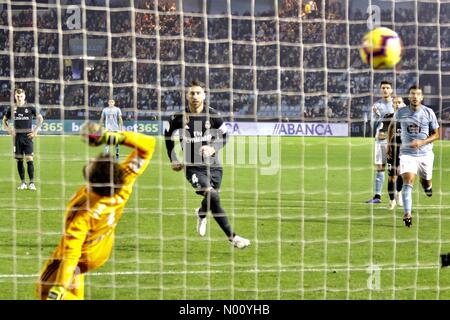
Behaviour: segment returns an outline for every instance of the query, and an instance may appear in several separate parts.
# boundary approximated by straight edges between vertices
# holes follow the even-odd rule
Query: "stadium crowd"
[[[34,23],[31,9],[14,10],[11,19],[14,30],[10,33],[8,11],[0,10],[0,113],[10,101],[11,72],[27,91],[28,100],[39,104],[46,118],[59,116],[63,104],[66,118],[85,118],[86,110],[96,118],[107,102],[111,86],[117,106],[123,109],[124,119],[146,118],[155,120],[183,107],[182,89],[188,80],[197,78],[209,83],[210,104],[228,116],[238,119],[274,119],[347,121],[351,119],[363,119],[370,110],[372,85],[384,78],[393,79],[398,94],[405,94],[407,88],[419,79],[422,86],[431,88],[427,95],[439,97],[439,71],[450,71],[450,51],[441,49],[450,47],[450,26],[440,27],[440,38],[436,30],[438,21],[445,24],[450,22],[450,3],[441,3],[438,17],[435,2],[419,3],[418,28],[408,23],[415,14],[410,2],[399,3],[393,13],[390,7],[382,8],[381,19],[383,25],[392,27],[392,20],[404,44],[404,56],[396,73],[388,71],[372,73],[362,62],[359,56],[360,39],[367,30],[367,15],[354,0],[327,1],[324,9],[317,0],[316,9],[305,15],[297,0],[279,0],[277,10],[255,5],[254,20],[249,11],[215,12],[207,18],[207,29],[200,10],[187,11],[180,15],[177,1],[160,1],[156,9],[153,0],[135,0],[134,18],[128,0],[109,1],[111,9],[105,9],[105,0],[86,0],[86,32],[71,29],[67,23],[70,13],[63,10],[61,16],[63,34],[58,34],[58,14],[54,7],[47,8],[41,4]],[[93,59],[81,59],[83,41],[88,43],[86,54],[91,55]],[[61,0],[62,5],[79,4],[79,0]],[[441,104],[435,98],[433,108],[439,108]],[[273,20],[276,12],[280,19]],[[448,112],[442,112],[441,116],[448,116]],[[15,55],[10,58],[11,48]],[[36,86],[35,77],[40,80]]]

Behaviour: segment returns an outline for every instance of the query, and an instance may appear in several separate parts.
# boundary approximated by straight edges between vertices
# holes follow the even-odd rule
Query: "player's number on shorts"
[[[192,182],[195,184],[199,182],[197,181],[199,181],[197,176],[195,175],[197,174],[193,174],[191,180],[192,178]]]

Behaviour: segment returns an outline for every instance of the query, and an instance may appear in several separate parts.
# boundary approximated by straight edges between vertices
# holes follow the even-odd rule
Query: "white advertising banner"
[[[232,135],[251,136],[322,136],[345,137],[349,136],[349,125],[346,123],[314,123],[264,122],[224,122],[228,128],[228,134]],[[168,128],[168,122],[164,120],[164,128]]]
[[[349,135],[349,127],[347,123],[309,123],[269,122],[226,122],[228,129],[228,133],[232,135],[253,136],[324,136],[345,137]]]

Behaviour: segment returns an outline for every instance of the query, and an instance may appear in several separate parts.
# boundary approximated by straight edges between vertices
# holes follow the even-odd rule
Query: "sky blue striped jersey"
[[[433,143],[426,144],[417,149],[409,146],[413,140],[424,140],[429,136],[431,132],[438,129],[439,125],[435,113],[431,108],[422,105],[415,113],[410,106],[398,109],[394,116],[394,120],[400,124],[401,128],[401,136],[402,144],[400,148],[400,155],[424,156],[432,153]]]
[[[105,107],[102,111],[102,115],[104,119],[105,124],[105,128],[110,131],[118,131],[120,130],[119,123],[119,116],[123,116],[122,115],[120,108],[113,106],[115,107]]]

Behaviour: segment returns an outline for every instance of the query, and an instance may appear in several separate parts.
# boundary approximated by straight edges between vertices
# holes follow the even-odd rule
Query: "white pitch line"
[[[39,210],[43,211],[60,210],[65,210],[66,206],[64,202],[64,206],[56,207],[57,206],[50,207],[46,207],[43,205],[37,208],[35,207],[22,207],[0,206],[1,210],[31,211],[35,211]],[[281,205],[280,209],[287,210],[301,208],[308,208],[315,204],[322,204],[326,201],[308,201],[292,200],[288,200],[286,201],[282,201],[286,204],[290,204],[292,206],[287,208],[282,206]],[[371,210],[371,205],[366,204],[361,202],[347,202],[327,201],[325,202],[329,205],[336,205],[343,204],[344,206],[337,209],[342,210],[347,210],[350,204],[352,206],[365,207]],[[419,204],[414,206],[414,209],[421,210],[428,209],[433,210],[446,209],[450,209],[450,205],[440,205],[436,204],[422,205]],[[166,207],[162,208],[152,207],[139,207],[135,208],[124,208],[129,211],[136,210],[158,210],[162,209],[167,210],[180,210],[180,207]],[[387,207],[381,206],[373,206],[373,210],[383,210],[388,211]],[[250,201],[247,199],[235,199],[234,202],[243,202],[247,203]],[[139,199],[142,200],[159,200],[156,198],[152,199]],[[222,202],[232,201],[230,199],[226,199]],[[0,198],[0,204],[4,200]],[[291,204],[299,204],[295,207]],[[50,199],[40,199],[42,200],[48,200]],[[306,205],[299,205],[303,203]]]
[[[98,272],[88,273],[85,275],[94,276],[123,276],[146,275],[172,275],[195,274],[212,274],[225,273],[225,270],[195,270],[191,271],[135,271],[113,272]],[[285,269],[287,268],[279,269],[259,269],[235,270],[234,273],[276,273],[281,272],[285,273],[292,272],[345,272],[349,271],[358,272],[366,272],[370,266],[364,266],[366,267],[344,268],[346,267],[328,268],[297,268]],[[409,270],[414,270],[437,269],[442,267],[438,264],[429,264],[421,266],[411,265],[389,266],[377,265],[380,271]],[[37,274],[0,274],[0,279],[17,278],[34,278],[40,276]]]

